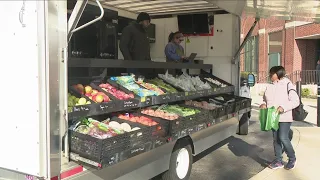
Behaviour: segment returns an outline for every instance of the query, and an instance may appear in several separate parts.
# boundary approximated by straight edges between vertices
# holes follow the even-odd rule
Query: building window
[[[247,72],[257,73],[258,71],[258,43],[258,36],[253,36],[249,38],[245,45],[244,60],[244,70]]]
[[[282,31],[278,31],[280,32],[276,32],[270,33],[268,37],[269,37],[268,43],[269,55],[268,53],[269,58],[268,67],[269,69],[274,66],[278,66],[281,65],[281,61],[282,47]]]

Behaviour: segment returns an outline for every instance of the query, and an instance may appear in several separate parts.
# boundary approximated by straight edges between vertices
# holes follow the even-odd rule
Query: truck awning
[[[146,12],[152,15],[179,14],[193,12],[206,12],[224,10],[239,16],[246,15],[254,16],[260,18],[264,18],[272,16],[287,20],[294,20],[316,22],[320,21],[320,1],[316,0],[152,0],[148,1],[144,0],[101,0],[101,3],[106,6],[111,6],[120,9],[135,13]]]

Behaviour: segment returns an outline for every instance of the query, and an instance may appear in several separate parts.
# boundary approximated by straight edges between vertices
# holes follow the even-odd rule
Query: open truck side
[[[219,122],[200,131],[173,139],[169,139],[163,145],[105,168],[98,169],[79,163],[84,162],[92,165],[91,161],[73,153],[69,153],[67,94],[68,90],[68,67],[100,67],[113,68],[118,65],[108,61],[102,62],[96,59],[91,59],[89,63],[77,63],[77,59],[68,59],[68,41],[77,30],[81,31],[82,27],[75,28],[87,4],[97,5],[103,15],[103,8],[111,8],[129,16],[135,16],[140,10],[132,12],[129,5],[118,9],[115,0],[113,8],[103,1],[78,1],[75,7],[68,24],[67,19],[67,1],[1,1],[0,6],[1,19],[5,26],[1,35],[2,44],[2,58],[5,63],[1,68],[1,77],[10,77],[1,82],[10,88],[11,95],[6,95],[2,97],[6,105],[2,108],[3,116],[13,117],[1,132],[1,142],[4,147],[0,154],[0,177],[6,179],[130,179],[149,179],[157,175],[164,173],[163,179],[185,179],[178,176],[176,160],[180,154],[191,163],[193,155],[197,155],[212,146],[236,133],[245,134],[247,127],[239,131],[239,119],[247,123],[248,118],[242,116],[250,111],[250,107],[239,110],[218,118]],[[230,83],[235,88],[224,92],[239,94],[240,78],[239,59],[238,55],[241,50],[240,39],[240,16],[245,9],[259,17],[263,15],[275,15],[273,9],[267,4],[262,4],[258,1],[218,1],[207,1],[211,8],[204,5],[199,8],[180,10],[167,8],[152,15],[160,15],[189,13],[196,11],[212,12],[216,10],[224,10],[229,13],[217,15],[216,34],[213,38],[191,38],[191,43],[185,48],[204,53],[204,66],[181,65],[180,69],[212,69],[208,72],[214,74]],[[154,55],[153,59],[157,61],[163,61],[163,57],[160,55],[168,32],[177,30],[175,17],[154,20],[158,27],[164,27],[165,31],[158,34],[160,40],[150,48]],[[280,4],[291,7],[300,3],[308,3],[305,9],[310,10],[307,16],[316,20],[318,12],[311,8],[319,6],[313,1],[292,1],[288,4],[284,3]],[[291,10],[281,9],[278,4],[273,4],[281,16],[293,18],[303,16],[304,12]],[[182,168],[182,174],[190,173],[192,163],[187,168]],[[150,64],[150,66],[166,68],[164,64]],[[147,5],[141,4],[137,6],[147,9]],[[208,43],[201,49],[194,50],[205,43]],[[17,103],[16,99],[22,99],[23,103]],[[21,93],[26,95],[21,97]]]

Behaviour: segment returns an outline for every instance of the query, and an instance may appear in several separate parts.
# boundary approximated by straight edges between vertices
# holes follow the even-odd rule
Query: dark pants
[[[295,152],[292,145],[291,141],[292,137],[292,131],[290,128],[290,127],[292,123],[286,122],[280,122],[279,124],[279,128],[277,131],[273,131],[273,139],[274,149],[275,155],[277,160],[281,160],[282,161],[283,156],[282,158],[283,150],[284,150],[289,158],[289,160],[294,160],[296,159]]]

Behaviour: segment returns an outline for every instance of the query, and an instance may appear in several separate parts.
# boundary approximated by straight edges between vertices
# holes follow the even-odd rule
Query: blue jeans
[[[292,145],[289,137],[291,122],[280,122],[279,124],[279,128],[277,131],[273,131],[273,142],[276,159],[282,161],[282,158],[283,150],[285,151],[290,161],[291,160],[296,160],[295,152]]]

